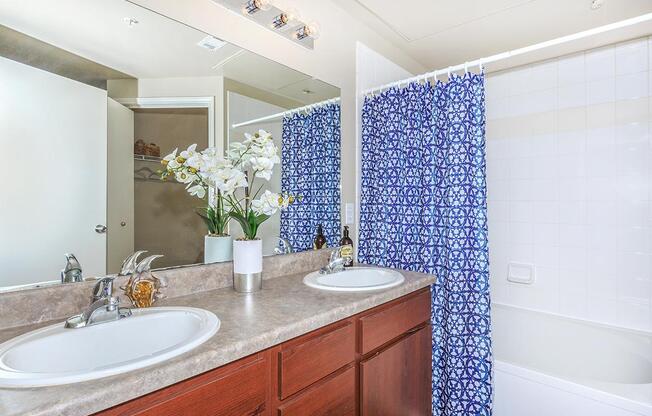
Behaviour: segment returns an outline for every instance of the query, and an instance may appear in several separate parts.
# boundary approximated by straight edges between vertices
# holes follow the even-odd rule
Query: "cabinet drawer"
[[[309,334],[283,346],[280,352],[278,361],[279,369],[279,398],[284,399],[299,391],[355,360],[355,326],[350,320],[314,334]]]
[[[278,410],[278,416],[356,416],[356,382],[355,367],[352,366],[340,374],[328,379],[280,406]]]
[[[95,416],[243,416],[266,415],[269,373],[269,365],[268,354],[259,354],[195,377],[99,413]]]
[[[361,343],[360,350],[361,354],[366,354],[419,325],[430,320],[431,305],[430,292],[427,288],[412,296],[409,296],[405,299],[364,316],[360,318]]]

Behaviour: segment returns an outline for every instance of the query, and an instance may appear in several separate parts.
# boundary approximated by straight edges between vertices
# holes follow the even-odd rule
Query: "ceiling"
[[[207,34],[123,0],[2,0],[0,4],[0,24],[135,78],[199,77],[221,75],[249,85],[293,99],[304,105],[339,95],[339,89],[309,76],[228,43],[213,52],[197,45]],[[131,18],[139,22],[130,26],[125,22],[125,18]],[[303,93],[304,85],[309,86],[310,94]]]
[[[439,69],[548,40],[647,13],[652,12],[652,0],[604,0],[602,6],[596,10],[591,9],[592,0],[412,0],[408,1],[386,0],[333,0],[349,13],[401,49],[429,70]]]

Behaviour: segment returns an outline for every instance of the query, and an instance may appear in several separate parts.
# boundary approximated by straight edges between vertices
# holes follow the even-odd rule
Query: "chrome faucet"
[[[65,323],[65,328],[80,328],[102,323],[107,322],[114,321],[131,316],[131,309],[119,306],[120,299],[113,296],[113,282],[116,277],[106,277],[99,280],[94,287],[90,305],[80,314],[68,318]]]
[[[66,259],[66,264],[63,270],[61,270],[61,282],[64,283],[83,282],[82,274],[82,270],[81,266],[79,262],[76,258],[74,254],[70,253],[65,253],[64,255]]]
[[[324,268],[320,269],[320,274],[330,274],[344,271],[345,269],[344,263],[344,259],[341,255],[341,247],[339,247],[332,251],[330,257],[329,262]]]
[[[279,237],[278,240],[278,244],[273,251],[277,254],[289,254],[294,252],[293,246],[291,244],[287,239]]]

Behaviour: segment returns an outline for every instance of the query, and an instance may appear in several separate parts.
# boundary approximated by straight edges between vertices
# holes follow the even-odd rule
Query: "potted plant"
[[[204,239],[204,263],[210,263],[228,261],[232,260],[232,239],[227,230],[229,215],[228,208],[225,204],[225,192],[232,192],[236,187],[226,188],[225,183],[221,178],[222,167],[227,165],[226,160],[219,156],[215,148],[209,148],[201,152],[196,152],[196,143],[178,154],[178,149],[163,158],[162,162],[166,169],[160,174],[163,180],[173,177],[179,182],[186,184],[187,191],[192,195],[206,201],[206,205],[196,209],[197,213],[203,220],[207,227],[208,232]],[[240,180],[244,177],[240,176]]]
[[[263,189],[270,180],[275,166],[280,163],[278,149],[269,133],[263,130],[251,135],[246,133],[244,142],[232,143],[225,158],[219,155],[216,149],[212,147],[200,152],[196,152],[196,145],[192,145],[187,149],[177,154],[178,150],[166,156],[162,162],[166,168],[161,175],[164,180],[173,177],[178,181],[186,184],[186,188],[189,193],[201,199],[208,197],[209,203],[198,212],[207,225],[209,232],[205,239],[205,260],[218,258],[228,260],[232,252],[234,273],[234,290],[244,292],[251,292],[262,289],[262,241],[256,236],[260,225],[281,209],[285,209],[296,199],[289,195],[282,195]],[[231,242],[231,238],[225,233],[229,218],[234,219],[241,227],[243,236]],[[227,259],[223,241],[217,244],[213,238],[228,238],[228,243],[231,250]],[[213,256],[209,257],[209,251],[218,251],[225,257]]]
[[[266,184],[270,181],[275,165],[279,164],[278,150],[271,135],[263,129],[252,135],[245,133],[245,139],[242,143],[236,142],[231,144],[227,157],[232,168],[241,171],[246,179],[246,184],[238,187],[236,191],[225,196],[230,206],[229,214],[241,227],[244,236],[233,240],[234,290],[244,292],[258,291],[262,286],[262,241],[257,237],[258,227],[279,210],[285,208],[294,201],[294,197],[287,195],[282,195],[266,190],[261,193]]]

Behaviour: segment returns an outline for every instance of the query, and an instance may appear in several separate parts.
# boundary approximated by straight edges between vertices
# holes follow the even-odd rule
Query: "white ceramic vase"
[[[258,239],[254,240],[233,240],[233,286],[235,291],[248,293],[261,290],[262,286],[262,240]]]
[[[224,236],[206,235],[204,243],[204,263],[207,264],[211,263],[231,261],[233,257],[233,240],[231,236]]]

